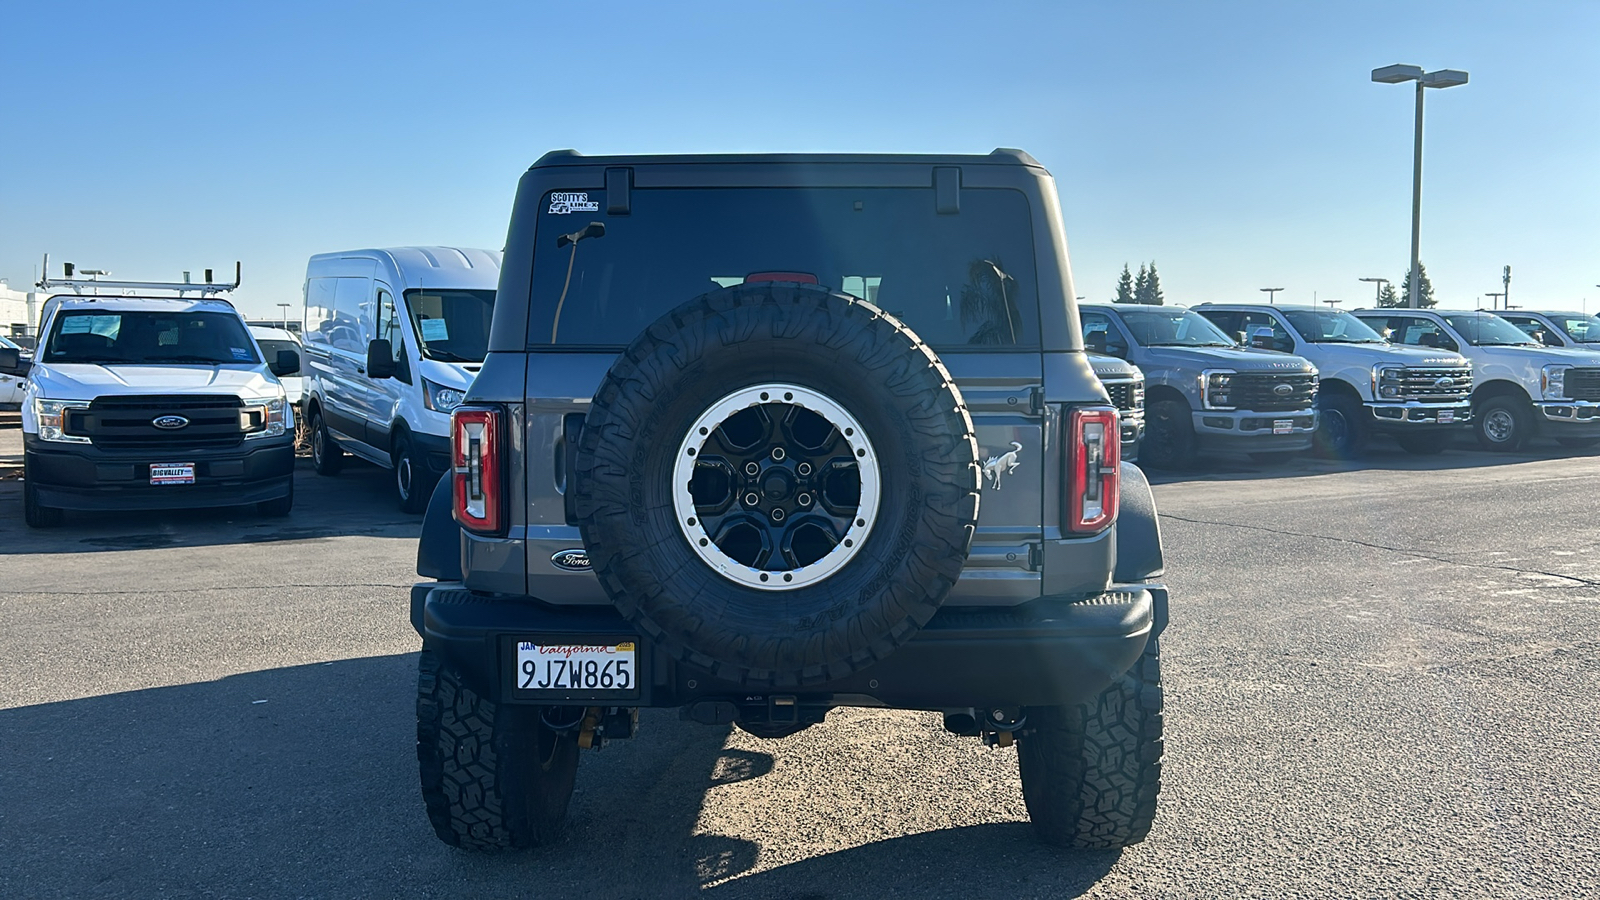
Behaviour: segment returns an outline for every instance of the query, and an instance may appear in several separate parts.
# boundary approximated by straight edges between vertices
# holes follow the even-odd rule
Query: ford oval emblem
[[[569,549],[557,552],[551,556],[551,561],[556,567],[570,571],[589,571],[591,567],[590,559],[585,549]]]
[[[1434,382],[1434,386],[1440,388],[1446,388],[1454,385],[1454,379],[1450,377],[1440,377]]]
[[[155,427],[167,430],[173,430],[186,427],[190,423],[187,418],[176,415],[165,415],[154,418],[151,423]]]
[[[1294,386],[1287,383],[1283,383],[1275,386],[1273,389],[1274,394],[1284,397],[1291,395],[1294,391]]]

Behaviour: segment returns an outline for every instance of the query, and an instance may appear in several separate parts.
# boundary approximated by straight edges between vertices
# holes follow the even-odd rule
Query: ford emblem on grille
[[[1456,381],[1450,377],[1440,377],[1434,382],[1434,386],[1438,388],[1445,388],[1452,387]]]
[[[1294,391],[1294,386],[1287,383],[1277,384],[1273,389],[1273,393],[1279,396],[1286,397],[1291,395]]]
[[[155,427],[162,429],[171,430],[179,429],[185,427],[190,423],[188,419],[184,417],[176,415],[165,415],[154,418],[151,423]]]
[[[552,555],[551,561],[556,567],[572,571],[587,571],[591,569],[591,564],[587,552],[581,549],[570,549],[560,551]]]

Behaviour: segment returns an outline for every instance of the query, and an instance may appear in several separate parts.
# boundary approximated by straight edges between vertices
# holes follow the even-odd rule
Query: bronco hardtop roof
[[[1030,154],[1018,149],[998,148],[987,154],[759,154],[673,154],[647,155],[587,156],[571,149],[549,151],[534,162],[531,168],[566,166],[682,164],[731,165],[766,164],[794,165],[837,164],[1016,165],[1043,168]]]

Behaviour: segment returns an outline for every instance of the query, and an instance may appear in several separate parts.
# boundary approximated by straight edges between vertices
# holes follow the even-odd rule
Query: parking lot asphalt
[[[1594,504],[1597,458],[1540,449],[1507,458],[1460,449],[1422,459],[1380,449],[1360,463],[1299,461],[1272,468],[1229,462],[1157,481],[1173,599],[1171,628],[1163,639],[1168,731],[1162,807],[1148,842],[1119,853],[1068,853],[1033,842],[1017,783],[1015,753],[942,733],[937,715],[847,709],[802,734],[772,743],[646,711],[639,738],[584,756],[568,834],[558,845],[520,854],[476,856],[449,849],[432,837],[417,793],[413,711],[416,639],[405,618],[418,519],[394,512],[387,473],[359,464],[330,480],[301,467],[294,516],[270,521],[245,510],[71,518],[61,530],[31,532],[22,525],[18,481],[0,484],[0,897],[691,896],[771,898],[966,897],[1559,897],[1593,895],[1600,880],[1600,652],[1600,530]],[[0,427],[0,453],[17,432]]]

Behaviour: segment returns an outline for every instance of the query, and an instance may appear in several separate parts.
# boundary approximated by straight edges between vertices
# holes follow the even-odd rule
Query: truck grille
[[[239,397],[227,395],[182,395],[178,396],[125,396],[101,398],[92,402],[88,409],[68,411],[65,427],[66,433],[90,438],[95,446],[109,450],[160,449],[199,449],[235,446],[241,442],[247,430],[241,412],[243,404]],[[152,423],[163,416],[178,416],[187,420],[186,426],[170,429],[158,428]],[[252,422],[254,431],[265,424]]]
[[[1101,381],[1109,396],[1111,403],[1120,411],[1125,411],[1143,407],[1141,403],[1136,403],[1134,399],[1134,382],[1128,381],[1117,382],[1113,381]]]
[[[1565,390],[1568,398],[1575,400],[1594,401],[1600,401],[1600,368],[1591,367],[1571,368],[1565,375]]]
[[[1434,403],[1466,402],[1471,395],[1473,384],[1471,369],[1467,367],[1407,367],[1402,370],[1400,385],[1400,399],[1404,400]]]
[[[1313,404],[1317,388],[1317,378],[1316,374],[1291,373],[1243,373],[1232,376],[1231,404],[1238,409],[1254,411],[1284,411],[1305,409]],[[1288,391],[1280,391],[1280,385],[1288,385]]]

